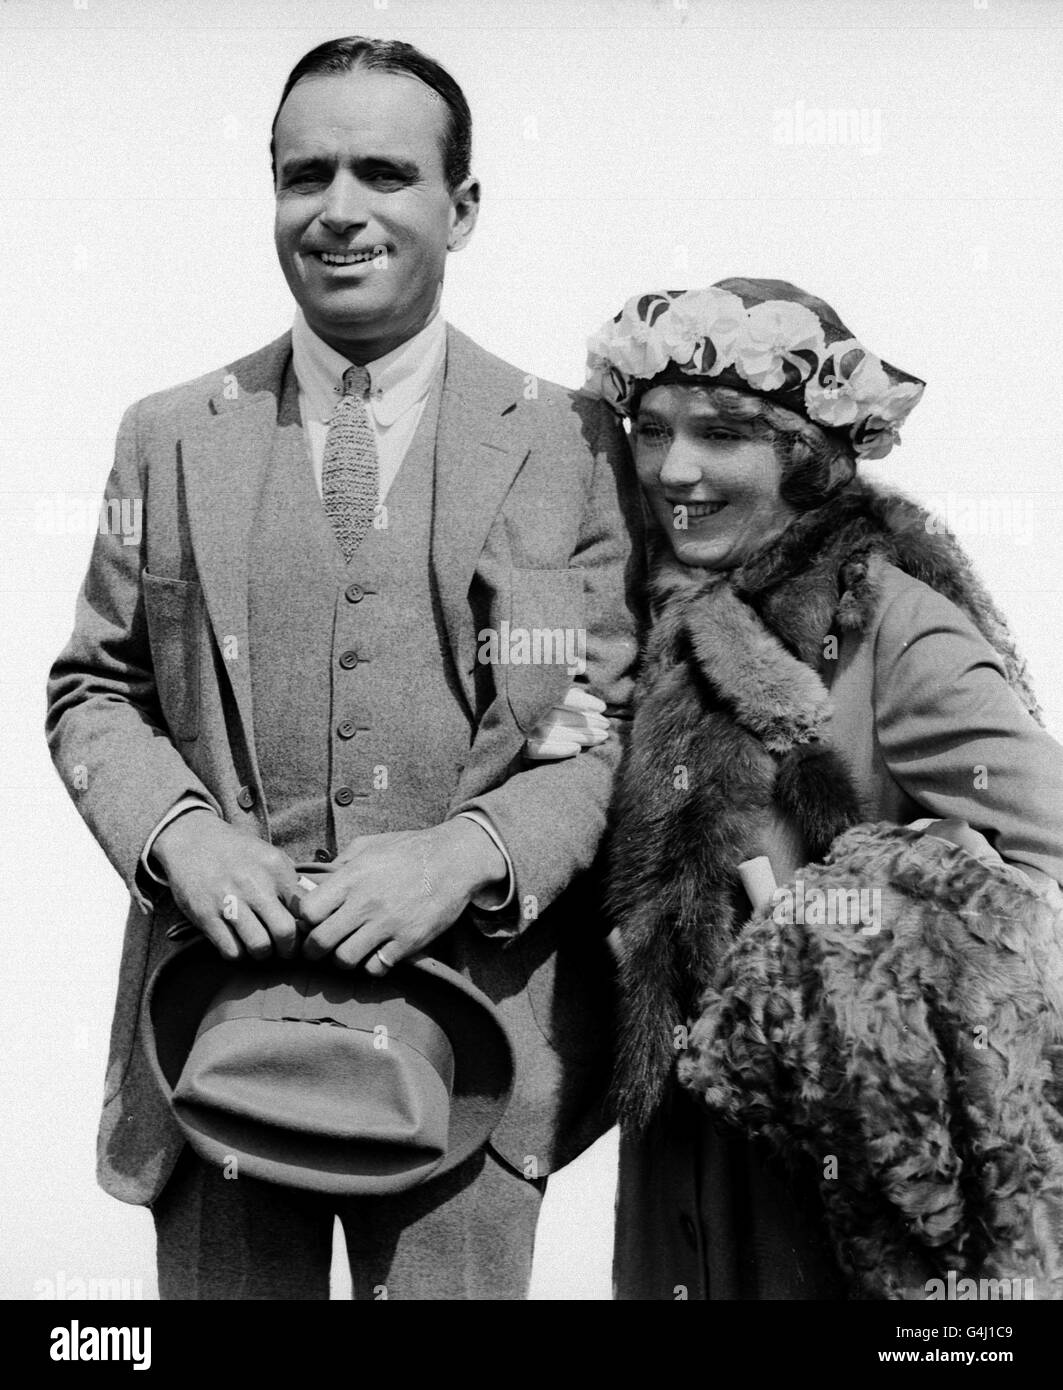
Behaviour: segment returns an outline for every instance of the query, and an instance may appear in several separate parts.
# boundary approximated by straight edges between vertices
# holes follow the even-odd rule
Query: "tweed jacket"
[[[586,685],[624,722],[638,640],[624,585],[639,517],[618,428],[604,405],[524,374],[449,327],[437,440],[430,564],[454,674],[454,697],[467,705],[476,733],[451,795],[450,814],[477,807],[489,816],[511,855],[516,879],[515,909],[498,915],[468,913],[451,929],[453,962],[495,1000],[513,1036],[518,1056],[518,1087],[493,1144],[522,1171],[542,1175],[577,1152],[601,1130],[610,1034],[609,954],[590,908],[590,884],[621,742],[617,738],[565,762],[534,766],[521,760],[526,733],[573,679],[564,664],[484,664],[477,661],[477,632],[502,626],[586,630]],[[106,497],[143,499],[143,535],[135,546],[114,535],[99,535],[77,605],[74,633],[49,674],[47,732],[53,759],[81,814],[131,892],[97,1152],[100,1183],[120,1200],[148,1204],[162,1188],[181,1149],[180,1137],[146,1067],[140,1029],[144,982],[165,951],[178,908],[138,866],[146,838],[171,804],[189,792],[203,797],[231,823],[268,840],[270,823],[257,761],[247,648],[249,535],[278,423],[281,384],[292,353],[289,335],[222,369],[134,404],[122,420]]]

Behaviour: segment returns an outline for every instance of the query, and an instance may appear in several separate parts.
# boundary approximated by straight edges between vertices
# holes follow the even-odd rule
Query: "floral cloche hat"
[[[627,416],[639,387],[659,376],[677,382],[686,376],[761,394],[801,414],[824,429],[843,432],[857,459],[882,459],[899,440],[898,429],[921,398],[926,383],[895,368],[869,351],[851,334],[828,303],[785,281],[732,277],[706,289],[652,292],[628,299],[619,314],[589,339],[585,393],[605,400],[620,416]]]

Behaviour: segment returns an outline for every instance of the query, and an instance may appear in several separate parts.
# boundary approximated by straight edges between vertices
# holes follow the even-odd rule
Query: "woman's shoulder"
[[[875,594],[875,602],[865,634],[873,641],[878,659],[889,662],[917,644],[928,644],[934,648],[938,660],[949,646],[969,657],[976,653],[980,659],[1005,672],[1000,656],[968,615],[947,596],[879,555],[870,561],[869,575]]]

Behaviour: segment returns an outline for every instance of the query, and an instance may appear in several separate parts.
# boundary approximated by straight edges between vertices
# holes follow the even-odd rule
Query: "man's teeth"
[[[319,253],[322,260],[325,264],[336,265],[346,265],[358,263],[372,259],[374,254],[372,251],[357,253]]]

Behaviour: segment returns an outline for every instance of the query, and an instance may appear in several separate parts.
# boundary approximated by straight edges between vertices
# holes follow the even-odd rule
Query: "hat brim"
[[[515,1054],[510,1036],[488,997],[467,979],[430,956],[401,962],[392,969],[408,1000],[432,1018],[450,1041],[455,1060],[447,1143],[444,1158],[382,1166],[378,1149],[343,1141],[315,1145],[312,1164],[293,1161],[284,1143],[270,1144],[268,1126],[243,1124],[237,1117],[215,1116],[201,1109],[188,1114],[173,1106],[173,1093],[203,1017],[218,991],[232,978],[233,970],[255,971],[254,962],[227,963],[201,938],[180,944],[157,965],[148,983],[141,1018],[142,1042],[159,1087],[170,1102],[174,1118],[197,1153],[218,1165],[241,1153],[254,1155],[245,1172],[261,1180],[334,1195],[367,1195],[403,1191],[450,1172],[485,1144],[505,1113],[515,1082]],[[361,971],[335,971],[357,991]]]

